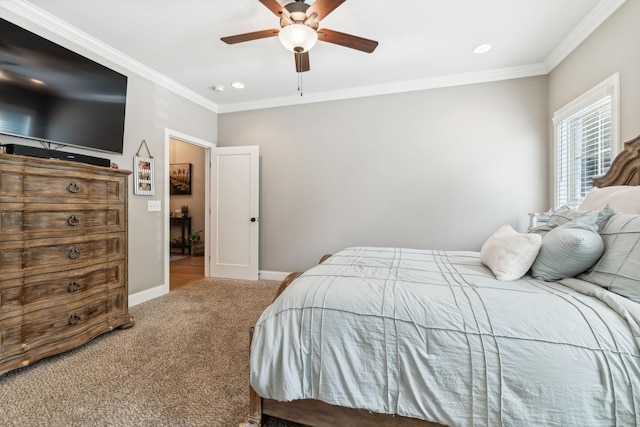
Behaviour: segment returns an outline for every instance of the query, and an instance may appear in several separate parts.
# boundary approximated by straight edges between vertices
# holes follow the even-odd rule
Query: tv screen
[[[106,152],[122,153],[125,113],[127,77],[106,67],[5,20],[0,18],[0,133],[52,143],[61,144],[57,147],[68,145]]]

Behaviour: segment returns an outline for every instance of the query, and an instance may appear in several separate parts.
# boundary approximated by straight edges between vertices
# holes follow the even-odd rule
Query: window
[[[2,112],[0,115],[0,132],[7,133],[13,135],[27,135],[32,132],[31,127],[32,120],[35,115],[33,111],[26,109],[9,105],[8,104],[0,103]]]
[[[566,205],[570,207],[578,206],[592,186],[592,178],[603,174],[608,170],[612,159],[619,150],[618,123],[619,75],[615,74],[566,106],[555,112],[553,120],[555,131],[555,182],[554,187],[555,207]]]

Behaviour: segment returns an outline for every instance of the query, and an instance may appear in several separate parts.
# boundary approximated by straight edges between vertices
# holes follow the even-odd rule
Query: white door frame
[[[164,154],[165,161],[164,168],[165,183],[164,184],[165,192],[163,197],[164,201],[164,208],[162,212],[166,217],[164,223],[165,248],[164,253],[164,293],[170,293],[170,246],[169,242],[170,230],[169,212],[170,190],[170,179],[169,175],[170,155],[170,140],[175,139],[187,143],[202,147],[206,150],[205,185],[205,224],[204,235],[206,236],[210,227],[210,209],[211,203],[210,196],[211,190],[210,186],[211,176],[211,149],[216,147],[216,143],[204,140],[176,131],[166,128],[165,131]],[[209,268],[210,248],[209,239],[205,239],[204,246],[204,251],[205,266],[204,277],[210,277]]]

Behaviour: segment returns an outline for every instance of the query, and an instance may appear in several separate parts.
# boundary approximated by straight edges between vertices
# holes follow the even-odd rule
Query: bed
[[[241,427],[259,426],[264,414],[312,426],[411,426],[640,425],[640,137],[625,143],[624,149],[614,160],[607,174],[594,180],[594,189],[577,209],[562,208],[553,213],[547,225],[530,233],[495,232],[479,252],[422,250],[399,248],[352,247],[322,258],[319,265],[303,273],[292,273],[281,285],[273,302],[263,313],[251,333],[250,380],[250,409]],[[503,272],[504,265],[512,252],[516,254]],[[507,252],[500,252],[506,244],[513,244]],[[579,254],[567,258],[567,249]]]

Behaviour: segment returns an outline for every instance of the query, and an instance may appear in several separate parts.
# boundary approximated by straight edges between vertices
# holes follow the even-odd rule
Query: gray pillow
[[[598,232],[598,225],[599,211],[593,211],[582,215],[576,219],[553,228],[544,235],[539,253],[531,268],[531,275],[536,278],[547,281],[552,281],[575,276],[589,269],[602,255],[604,251],[604,243]]]
[[[586,213],[585,211],[580,211],[576,209],[569,208],[568,206],[562,206],[554,211],[550,217],[547,223],[549,225],[561,225],[577,219]]]
[[[581,279],[595,284],[640,303],[640,214],[614,214],[609,220],[601,233],[604,242],[605,250],[603,255],[600,259],[589,271],[578,276]]]
[[[532,233],[538,234],[544,237],[549,231],[557,227],[575,220],[591,212],[598,212],[598,216],[597,220],[598,230],[600,231],[604,228],[609,218],[615,213],[608,204],[602,210],[586,212],[570,208],[567,206],[563,206],[555,210],[549,218],[548,222],[545,224],[535,228],[530,231]]]

